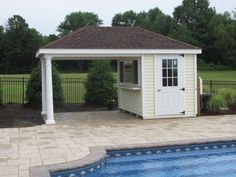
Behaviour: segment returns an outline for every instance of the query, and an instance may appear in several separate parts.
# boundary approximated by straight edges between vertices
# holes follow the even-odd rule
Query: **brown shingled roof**
[[[65,36],[46,45],[40,48],[55,49],[200,49],[191,45],[159,34],[139,27],[85,27]]]

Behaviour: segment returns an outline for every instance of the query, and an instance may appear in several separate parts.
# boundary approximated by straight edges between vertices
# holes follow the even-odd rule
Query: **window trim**
[[[131,86],[129,85],[140,86],[141,84],[141,64],[140,59],[131,59],[127,60],[119,60],[118,63],[119,68],[118,69],[118,77],[119,75],[118,81],[119,85],[127,85]],[[120,78],[122,74],[120,73],[121,69],[120,68],[121,64],[119,63],[123,62],[127,62],[125,61],[137,61],[137,77],[138,77],[137,79],[138,83],[129,82],[125,82],[124,79],[125,75],[124,70],[124,63],[123,66],[123,70],[122,68],[123,74],[123,82],[121,82],[121,78]]]

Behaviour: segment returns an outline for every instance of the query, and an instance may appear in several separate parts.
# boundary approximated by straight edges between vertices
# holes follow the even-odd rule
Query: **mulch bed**
[[[236,114],[236,107],[232,108],[228,109],[230,110],[225,110],[218,113],[214,113],[204,112],[201,113],[201,116],[208,116],[223,115],[231,115]]]
[[[12,104],[8,105],[5,105],[0,107],[0,128],[12,128],[25,127],[29,127],[43,124],[44,122],[42,118],[41,117],[40,110],[38,109],[32,109],[26,108],[22,105]]]

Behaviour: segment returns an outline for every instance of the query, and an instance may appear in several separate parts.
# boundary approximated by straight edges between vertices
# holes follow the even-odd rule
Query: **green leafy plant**
[[[218,90],[218,94],[223,96],[224,97],[226,101],[228,106],[230,107],[231,106],[236,106],[236,90],[231,88],[223,88],[225,89],[220,89]]]
[[[112,73],[112,69],[109,61],[94,61],[91,65],[85,86],[86,90],[85,97],[85,103],[90,104],[94,104],[102,106],[107,106],[112,107],[112,105],[117,99],[117,92],[113,85],[114,85],[116,81],[115,80]]]
[[[41,87],[41,68],[39,63],[32,71],[30,77],[30,79],[27,86],[26,97],[27,101],[29,106],[33,107],[37,107],[41,106],[41,99],[42,94]],[[53,87],[53,95],[54,105],[57,106],[61,106],[64,102],[63,90],[61,85],[61,81],[60,74],[57,69],[55,65],[53,63],[52,68]]]
[[[218,113],[220,112],[222,108],[226,108],[235,107],[236,105],[236,90],[231,88],[221,88],[223,89],[219,89],[212,93],[211,97],[207,103],[207,111],[209,112]]]
[[[210,98],[208,102],[207,101],[207,105],[206,108],[208,112],[217,113],[218,113],[222,110],[220,109],[227,106],[227,104],[225,98],[222,94],[213,93]]]

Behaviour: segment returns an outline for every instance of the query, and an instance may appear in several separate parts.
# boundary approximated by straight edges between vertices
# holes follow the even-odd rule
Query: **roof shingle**
[[[85,27],[65,36],[46,45],[40,48],[53,49],[199,49],[199,48],[183,42],[162,35],[139,27]]]

